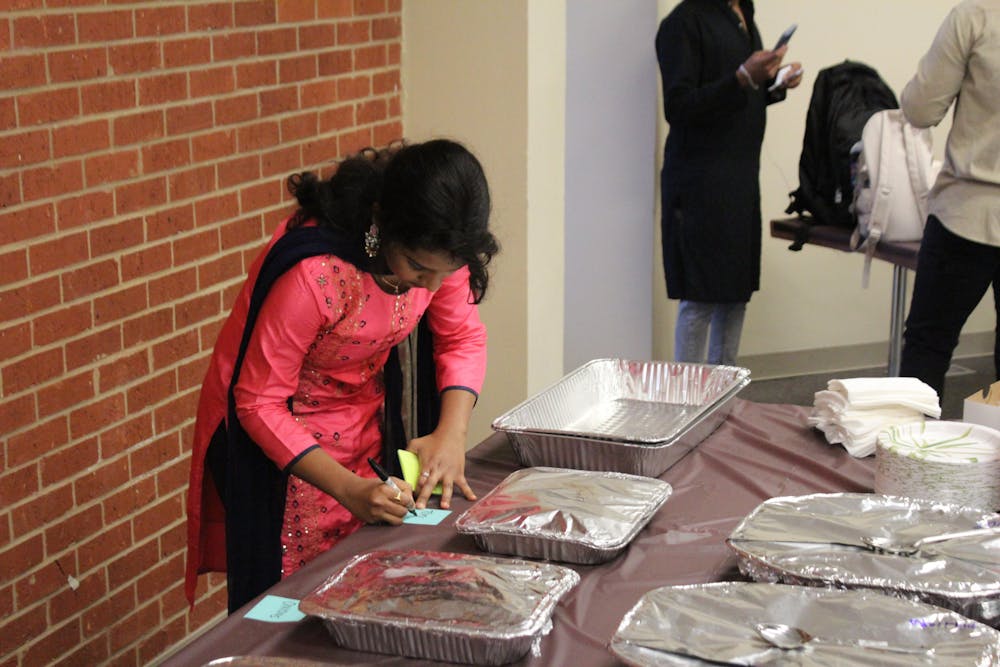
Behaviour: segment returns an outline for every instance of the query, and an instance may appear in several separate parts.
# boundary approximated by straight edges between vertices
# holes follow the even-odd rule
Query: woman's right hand
[[[400,499],[396,501],[396,492],[390,487],[377,479],[362,478],[356,476],[354,482],[347,485],[338,496],[338,501],[355,516],[366,523],[386,522],[392,525],[401,525],[408,511],[406,505],[413,499],[411,486],[403,480],[392,478],[401,491]]]
[[[753,53],[750,56],[742,65],[746,72],[750,77],[755,86],[759,86],[769,80],[774,78],[780,66],[787,49],[787,45],[775,50],[760,50]]]

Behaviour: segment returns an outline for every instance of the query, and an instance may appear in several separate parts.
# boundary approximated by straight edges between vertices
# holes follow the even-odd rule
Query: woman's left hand
[[[454,488],[457,487],[468,500],[477,500],[464,475],[465,459],[465,434],[454,434],[436,431],[426,436],[413,439],[407,449],[418,455],[422,471],[416,485],[416,506],[421,509],[425,508],[434,488],[440,482],[442,489],[440,505],[442,509],[449,509]]]

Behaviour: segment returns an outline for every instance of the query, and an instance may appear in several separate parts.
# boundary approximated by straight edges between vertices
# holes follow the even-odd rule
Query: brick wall
[[[148,664],[225,612],[224,576],[201,577],[198,603],[190,614],[183,596],[185,495],[197,391],[219,328],[251,258],[291,206],[283,184],[290,172],[327,167],[331,160],[367,145],[382,145],[400,136],[401,0],[154,1],[78,0],[0,0],[0,477],[0,665]]]

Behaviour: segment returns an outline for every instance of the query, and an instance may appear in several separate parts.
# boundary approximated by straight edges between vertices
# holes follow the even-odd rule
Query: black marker
[[[396,500],[399,502],[402,492],[398,485],[394,482],[374,459],[368,457],[368,462],[371,468],[382,481],[392,489],[397,492]],[[415,505],[412,498],[407,505],[408,511],[415,516],[417,516]]]

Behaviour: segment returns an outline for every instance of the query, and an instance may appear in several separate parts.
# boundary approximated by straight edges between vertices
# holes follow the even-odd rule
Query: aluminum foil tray
[[[736,552],[741,573],[755,580],[842,588],[871,589],[894,596],[931,603],[952,610],[993,627],[1000,627],[1000,534],[954,539],[927,545],[911,557],[877,552],[863,543],[862,537],[883,537],[906,543],[923,537],[981,527],[1000,526],[1000,515],[983,510],[919,499],[873,494],[841,493],[772,498],[758,506],[734,530],[726,542]]]
[[[530,651],[533,644],[551,629],[551,614],[559,599],[579,582],[579,575],[568,568],[552,564],[474,555],[420,551],[376,551],[357,556],[299,603],[301,612],[321,618],[337,644],[350,649],[445,661],[498,666],[519,659]]]
[[[616,473],[537,467],[515,471],[458,518],[455,525],[458,532],[473,535],[479,547],[490,552],[582,564],[602,563],[618,555],[661,507],[673,490],[668,483],[648,477]]]
[[[609,645],[611,652],[630,666],[723,664],[748,665],[786,665],[840,667],[844,665],[907,666],[928,664],[964,667],[996,665],[1000,659],[1000,632],[980,623],[935,606],[864,591],[828,589],[760,583],[728,582],[712,584],[658,588],[647,593],[623,618]],[[779,649],[761,638],[753,627],[759,623],[781,623],[803,629],[814,637],[799,649]]]
[[[610,471],[658,477],[716,429],[730,413],[732,398],[751,381],[746,368],[667,362],[648,362],[598,358],[567,374],[563,379],[494,420],[492,426],[496,431],[505,433],[522,465]]]

